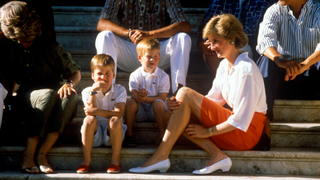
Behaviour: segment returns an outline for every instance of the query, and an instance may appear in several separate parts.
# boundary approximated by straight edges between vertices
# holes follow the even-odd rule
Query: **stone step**
[[[294,122],[287,122],[271,122],[271,146],[274,147],[320,147],[320,122],[310,122],[306,123]],[[159,134],[157,124],[154,122],[134,122],[134,138],[137,143],[142,145],[151,144],[160,144],[162,138]],[[83,118],[75,118],[66,129],[63,136],[60,140],[65,140],[62,142],[70,142],[78,144],[81,144],[80,128],[82,124]],[[180,137],[176,144],[194,144],[183,137]]]
[[[19,171],[3,171],[0,175],[0,179],[11,180],[33,180],[48,179],[52,180],[69,179],[77,179],[90,180],[94,179],[115,180],[151,180],[149,179],[158,180],[210,180],[214,179],[221,180],[246,180],[250,179],[259,180],[271,180],[269,179],[278,180],[317,180],[320,178],[317,176],[293,175],[265,175],[261,174],[257,175],[247,174],[238,174],[217,172],[213,174],[209,175],[195,175],[191,173],[161,173],[139,174],[134,174],[126,172],[122,172],[118,174],[108,174],[104,171],[98,171],[92,172],[85,174],[77,174],[73,171],[63,170],[56,170],[54,174],[24,174]]]
[[[314,122],[290,122],[285,121],[281,122],[271,122],[271,147],[291,147],[320,148],[320,121]],[[138,145],[144,145],[151,144],[156,145],[160,144],[162,138],[159,134],[157,124],[154,122],[134,122],[134,138]],[[80,131],[83,120],[83,118],[74,118],[70,123],[65,130],[59,139],[57,143],[58,144],[81,145],[81,136]],[[9,128],[5,123],[0,133],[0,137],[3,138],[0,145],[21,145],[25,143],[25,139],[20,138],[26,136],[26,124],[22,124],[22,126],[17,128],[18,132],[12,132],[12,128]],[[191,145],[194,144],[185,138],[185,137],[181,136],[176,143],[179,145]],[[4,137],[9,135],[11,138],[6,140]]]
[[[320,148],[272,148],[271,151],[222,151],[225,153],[232,159],[233,165],[228,173],[262,175],[266,174],[271,175],[297,175],[320,176],[319,166],[320,158]],[[169,157],[171,164],[171,166],[167,172],[180,173],[191,173],[193,170],[203,168],[209,159],[209,154],[195,146],[186,145],[188,146],[175,146],[171,152]],[[82,149],[81,147],[53,147],[49,152],[47,156],[49,162],[53,169],[60,170],[75,170],[81,163],[83,158]],[[126,172],[133,167],[139,166],[148,158],[153,154],[157,147],[156,145],[150,145],[146,146],[139,146],[135,148],[122,148],[121,153],[121,159],[122,171]],[[0,146],[1,159],[0,161],[2,170],[15,170],[20,169],[21,155],[25,147],[13,146]],[[91,172],[100,171],[105,171],[109,165],[111,155],[112,151],[110,147],[101,147],[92,149],[92,160],[90,168]]]

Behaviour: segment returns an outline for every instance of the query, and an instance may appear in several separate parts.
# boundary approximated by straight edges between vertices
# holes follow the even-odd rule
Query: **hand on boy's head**
[[[131,40],[134,44],[138,44],[141,40],[150,36],[148,32],[146,31],[137,30],[133,30],[129,33],[132,35],[129,35]]]

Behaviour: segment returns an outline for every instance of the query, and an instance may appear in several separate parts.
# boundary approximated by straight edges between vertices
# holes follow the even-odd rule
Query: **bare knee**
[[[114,131],[121,130],[122,128],[122,126],[121,119],[115,116],[111,117],[109,120],[109,124],[108,128],[110,131]]]
[[[187,102],[192,99],[193,95],[195,91],[192,89],[187,87],[184,87],[180,88],[176,96],[176,99],[179,101],[183,102]]]
[[[159,113],[160,111],[160,113],[164,111],[164,103],[161,101],[155,101],[153,104],[153,110],[155,113]]]
[[[86,116],[83,122],[83,125],[88,127],[91,128],[89,127],[94,127],[98,125],[97,119],[93,116]]]
[[[137,101],[133,99],[129,99],[126,104],[126,112],[137,112],[139,107],[139,105]]]

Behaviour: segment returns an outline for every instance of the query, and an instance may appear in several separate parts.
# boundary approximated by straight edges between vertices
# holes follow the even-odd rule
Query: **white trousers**
[[[3,87],[1,83],[0,84],[0,128],[1,128],[3,113],[4,100],[7,94],[7,90]]]
[[[172,92],[176,91],[179,83],[186,87],[186,80],[189,62],[190,53],[191,47],[191,39],[189,35],[185,33],[178,33],[167,40],[160,42],[161,48],[160,52],[161,58],[158,67],[165,70],[171,67],[171,72]],[[125,40],[115,35],[110,31],[103,31],[98,34],[95,42],[97,54],[110,54],[116,63],[116,67],[119,67],[122,71],[132,72],[142,65],[138,61],[136,49],[136,45],[133,43]]]

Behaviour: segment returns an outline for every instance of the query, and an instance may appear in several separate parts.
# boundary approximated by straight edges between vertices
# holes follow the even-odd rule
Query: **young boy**
[[[160,59],[160,44],[157,39],[149,38],[141,40],[137,46],[138,59],[142,66],[137,69],[131,73],[129,81],[129,88],[131,95],[131,99],[127,101],[125,116],[125,123],[128,127],[124,145],[133,147],[137,145],[136,144],[133,138],[133,127],[135,120],[140,121],[145,121],[149,120],[157,122],[159,128],[160,136],[162,137],[166,129],[166,125],[165,112],[167,108],[165,102],[168,93],[170,88],[170,84],[169,77],[163,70],[157,67],[159,63]]]
[[[85,88],[82,92],[82,99],[85,105],[84,109],[86,116],[83,122],[81,129],[84,158],[83,163],[77,168],[77,173],[85,173],[88,171],[91,160],[91,153],[92,147],[97,147],[103,145],[110,146],[111,144],[112,150],[111,163],[107,171],[109,173],[117,173],[121,171],[120,160],[120,153],[123,140],[127,126],[122,123],[122,116],[124,112],[127,95],[125,88],[118,84],[112,84],[112,81],[115,77],[115,63],[110,55],[103,54],[99,54],[94,56],[91,62],[91,67],[92,77],[94,84],[90,87]]]

